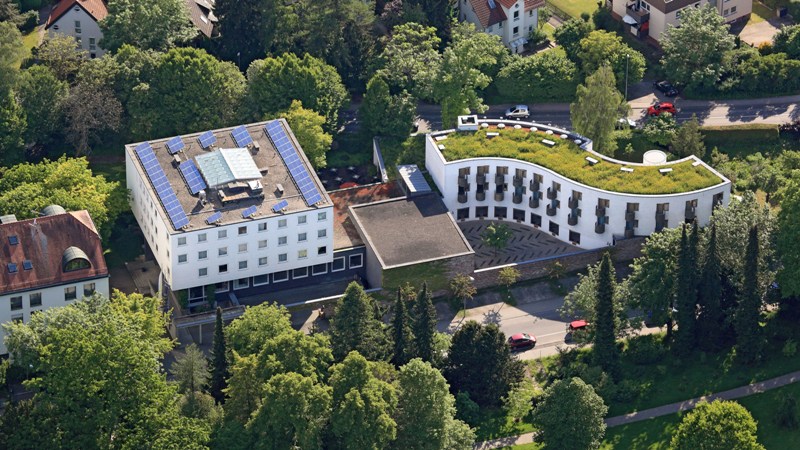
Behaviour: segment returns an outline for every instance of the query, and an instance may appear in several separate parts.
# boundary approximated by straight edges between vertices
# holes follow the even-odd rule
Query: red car
[[[536,340],[535,336],[530,335],[526,333],[519,333],[511,336],[507,341],[511,351],[517,351],[532,348],[536,345]]]
[[[649,107],[647,111],[648,116],[657,116],[665,112],[675,115],[677,111],[673,104],[668,102],[659,102]]]

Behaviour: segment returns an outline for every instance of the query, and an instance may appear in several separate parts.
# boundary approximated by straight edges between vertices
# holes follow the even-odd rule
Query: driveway
[[[788,23],[787,21],[776,18],[771,18],[771,19],[753,24],[749,24],[745,26],[739,35],[741,40],[757,47],[763,43],[771,43],[775,34],[777,33],[782,25]]]

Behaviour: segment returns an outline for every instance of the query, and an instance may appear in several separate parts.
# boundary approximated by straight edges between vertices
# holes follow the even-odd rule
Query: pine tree
[[[762,344],[759,322],[760,318],[761,296],[758,277],[759,269],[759,249],[758,230],[757,226],[753,226],[750,230],[745,257],[744,281],[734,321],[734,325],[737,336],[737,354],[743,363],[750,364],[756,362],[760,355]]]
[[[366,293],[361,285],[355,282],[351,282],[336,309],[336,313],[331,322],[330,334],[332,351],[335,359],[341,362],[353,349],[371,361],[388,360],[392,350],[382,322],[376,318],[376,307],[372,298]]]
[[[428,290],[427,282],[423,282],[422,290],[418,294],[414,305],[413,312],[414,316],[412,329],[414,337],[414,344],[415,356],[420,358],[427,362],[432,361],[434,350],[434,338],[436,330],[437,320],[437,314],[432,302],[431,296]]]
[[[595,318],[596,316],[594,343],[594,353],[595,363],[600,366],[607,372],[613,376],[617,375],[619,351],[616,345],[615,336],[615,325],[613,299],[615,288],[615,283],[610,255],[605,252],[600,266],[597,284],[597,296]]]
[[[712,350],[718,348],[721,344],[721,329],[723,325],[724,317],[721,306],[722,287],[720,273],[721,268],[717,244],[716,225],[712,224],[710,228],[701,275],[698,288],[698,302],[700,309],[700,313],[698,321],[698,332],[699,340],[703,345]]]
[[[689,236],[687,233],[687,225],[682,225],[681,244],[678,263],[678,277],[675,295],[675,304],[677,312],[678,331],[674,348],[678,354],[683,355],[690,353],[694,346],[695,342],[696,314],[696,302],[697,298],[696,289],[696,258],[698,241],[696,221]]]
[[[406,301],[402,294],[402,289],[398,287],[397,299],[395,304],[393,321],[392,322],[392,327],[394,350],[392,362],[399,367],[407,363],[412,358],[412,352],[413,338]]]
[[[222,312],[221,308],[217,306],[212,351],[212,360],[211,375],[209,385],[209,392],[218,403],[223,403],[225,398],[224,390],[227,386],[227,379],[229,376],[227,351],[223,327]]]

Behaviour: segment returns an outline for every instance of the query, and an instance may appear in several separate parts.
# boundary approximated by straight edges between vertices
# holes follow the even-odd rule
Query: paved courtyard
[[[479,221],[459,222],[459,226],[475,252],[475,261],[476,269],[481,269],[496,266],[557,256],[582,251],[583,249],[561,241],[544,231],[521,224],[504,222],[514,234],[509,241],[506,249],[499,251],[485,245],[481,239],[486,229],[494,221],[488,220],[477,220]]]

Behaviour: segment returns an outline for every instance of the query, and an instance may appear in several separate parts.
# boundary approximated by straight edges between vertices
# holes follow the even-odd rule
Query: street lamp
[[[625,81],[625,99],[627,102],[628,92],[628,72],[629,58],[629,54],[626,53],[626,62]]]

